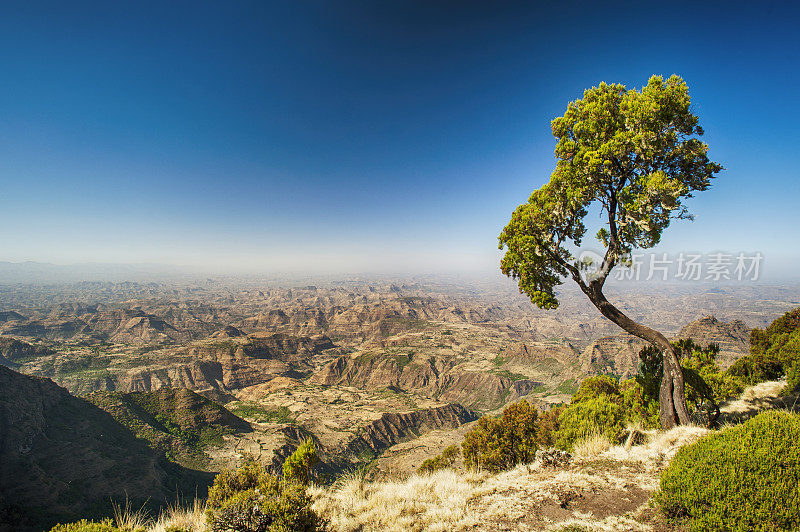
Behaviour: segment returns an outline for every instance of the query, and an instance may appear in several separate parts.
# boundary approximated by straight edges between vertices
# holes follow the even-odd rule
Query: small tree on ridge
[[[722,166],[707,158],[708,146],[697,138],[704,133],[690,109],[691,101],[685,81],[674,75],[665,81],[661,76],[653,76],[640,92],[618,84],[601,84],[585,91],[583,97],[569,104],[564,115],[551,121],[552,131],[557,141],[555,152],[558,161],[548,183],[532,193],[528,201],[517,208],[499,237],[499,248],[507,250],[501,261],[501,271],[518,281],[519,288],[540,308],[551,309],[558,307],[555,289],[568,275],[603,315],[629,333],[647,341],[662,353],[664,370],[659,395],[661,425],[665,428],[689,422],[682,372],[673,347],[663,334],[631,319],[605,298],[603,285],[614,267],[626,263],[633,248],[652,248],[659,243],[662,233],[673,219],[693,219],[682,202],[696,191],[705,191]],[[606,249],[601,262],[591,275],[586,272],[568,247],[579,248],[586,231],[584,220],[592,206],[599,206],[604,223],[596,237]]]

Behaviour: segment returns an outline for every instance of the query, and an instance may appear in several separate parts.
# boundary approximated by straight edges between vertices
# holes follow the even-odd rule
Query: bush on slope
[[[681,449],[661,477],[661,489],[657,499],[666,515],[676,518],[688,518],[691,530],[737,530],[768,531],[800,529],[800,415],[777,411],[762,413],[743,424],[716,432],[691,445]]]

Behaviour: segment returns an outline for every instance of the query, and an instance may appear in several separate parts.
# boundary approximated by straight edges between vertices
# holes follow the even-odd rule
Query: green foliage
[[[570,403],[574,404],[599,397],[604,394],[610,398],[616,398],[620,396],[620,393],[617,381],[606,375],[589,377],[583,380],[574,394]]]
[[[589,436],[600,434],[607,436],[610,441],[614,442],[619,440],[625,426],[625,413],[620,399],[603,394],[596,397],[586,399],[571,404],[560,413],[559,420],[559,429],[556,435],[556,446],[565,449],[571,449],[574,443]]]
[[[787,385],[782,394],[790,394],[800,392],[800,362],[794,362],[793,364],[787,373]]]
[[[238,492],[255,489],[261,485],[271,482],[272,476],[268,474],[264,467],[251,457],[247,457],[239,467],[235,470],[225,470],[217,475],[208,493],[207,506],[210,509],[217,509],[221,507],[224,501],[228,499]]]
[[[691,445],[682,448],[661,476],[661,489],[657,499],[667,516],[675,518],[688,518],[691,530],[724,530],[771,531],[800,529],[800,415],[770,410],[742,424],[716,432]]]
[[[110,519],[97,522],[84,519],[77,522],[66,524],[59,524],[53,527],[49,532],[130,532],[129,530],[118,528],[113,525]]]
[[[726,372],[730,375],[738,378],[744,383],[748,385],[753,385],[765,381],[778,379],[783,375],[784,371],[782,365],[776,361],[770,360],[763,354],[759,353],[755,353],[741,358],[734,363]]]
[[[709,402],[715,405],[738,395],[743,391],[745,381],[734,372],[721,370],[715,361],[719,353],[719,346],[713,343],[703,347],[695,343],[690,339],[682,339],[671,343],[679,359],[685,381],[686,399],[691,410],[699,409],[704,403]],[[647,346],[639,352],[640,361],[639,374],[635,379],[642,389],[642,406],[649,412],[652,408],[652,404],[658,404],[659,389],[663,372],[661,352],[652,346]]]
[[[739,359],[728,371],[748,384],[755,384],[768,380],[773,380],[789,374],[794,366],[800,363],[800,308],[786,313],[772,322],[769,326],[762,330],[757,328],[751,331],[750,342],[750,355]],[[797,383],[791,384],[785,389],[787,393],[797,389]]]
[[[499,237],[500,249],[507,248],[501,263],[502,272],[518,281],[519,288],[540,308],[554,308],[559,305],[554,290],[566,275],[580,268],[570,251],[572,247],[580,248],[586,232],[584,217],[597,205],[608,222],[596,237],[609,250],[607,267],[619,264],[633,248],[649,248],[659,243],[662,233],[674,218],[692,218],[682,201],[696,192],[709,189],[712,178],[723,168],[707,158],[708,146],[697,138],[704,133],[691,109],[691,101],[686,83],[676,75],[666,80],[654,75],[641,91],[625,89],[624,85],[603,83],[584,92],[583,97],[570,103],[564,115],[552,121],[552,132],[557,141],[555,150],[557,163],[548,183],[534,192],[526,203],[519,206]]]
[[[456,461],[461,453],[460,449],[457,445],[453,444],[444,449],[442,453],[431,459],[424,460],[417,472],[421,474],[431,473],[435,471],[449,467]]]
[[[527,401],[523,400],[506,407],[500,418],[482,417],[474,428],[466,434],[462,445],[465,467],[476,469],[480,468],[493,472],[498,472],[522,463],[527,463],[533,460],[537,446],[536,437],[536,423],[539,413]]]
[[[225,501],[220,509],[216,511],[210,521],[213,532],[233,531],[240,532],[311,532],[321,529],[321,522],[310,507],[311,500],[302,486],[290,483],[285,484],[275,479],[269,485],[237,493]]]
[[[619,383],[619,388],[623,403],[626,419],[629,423],[637,423],[641,424],[643,428],[656,428],[660,426],[659,411],[659,405],[656,397],[649,396],[643,385],[636,379],[628,379]]]
[[[556,446],[557,435],[560,428],[560,423],[559,419],[564,407],[556,406],[547,411],[540,413],[536,422],[536,439],[537,447],[544,448],[551,448]]]
[[[285,480],[305,485],[309,485],[311,474],[311,468],[320,461],[319,460],[313,440],[309,438],[302,442],[298,447],[286,460],[283,465],[283,474]]]
[[[207,516],[210,527],[215,532],[229,531],[244,532],[308,532],[321,529],[322,523],[310,507],[311,501],[303,486],[293,482],[282,481],[269,473],[253,459],[249,458],[236,471],[226,471],[218,475],[209,491],[207,503]]]
[[[751,353],[766,355],[769,359],[783,364],[796,360],[800,352],[800,345],[797,341],[800,337],[800,308],[788,312],[775,320],[763,330],[757,328],[752,330],[750,339]]]
[[[572,398],[570,406],[576,412],[580,409],[574,405],[601,398],[608,402],[618,406],[622,409],[622,424],[636,423],[649,427],[657,427],[659,422],[657,394],[655,400],[650,396],[641,383],[634,379],[630,379],[620,382],[607,375],[588,377],[582,381],[578,389]],[[608,419],[610,425],[587,427],[582,429],[570,426],[564,427],[565,433],[571,433],[558,439],[562,447],[573,444],[573,431],[580,438],[597,433],[602,433],[614,440],[620,431],[618,417],[614,415],[609,418],[596,417],[597,420]],[[579,433],[587,428],[591,431],[586,434]],[[571,413],[566,416],[578,415]],[[605,403],[601,403],[605,409]]]

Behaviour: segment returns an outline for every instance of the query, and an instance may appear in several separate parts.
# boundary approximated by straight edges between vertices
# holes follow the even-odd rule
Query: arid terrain
[[[50,379],[84,401],[64,403],[68,396],[50,383],[19,385],[42,387],[66,411],[92,410],[81,418],[115,419],[149,444],[130,454],[130,460],[148,461],[162,484],[175,475],[185,480],[191,471],[219,471],[250,454],[275,471],[304,438],[314,438],[323,460],[318,474],[328,479],[345,469],[367,464],[370,479],[403,479],[449,444],[458,442],[480,414],[496,411],[523,396],[543,409],[567,401],[582,378],[596,374],[630,376],[636,372],[642,341],[620,333],[576,292],[564,290],[559,310],[541,311],[517,293],[514,284],[420,278],[401,280],[386,279],[312,280],[314,284],[230,279],[171,282],[96,282],[4,285],[0,290],[0,363],[23,374]],[[719,343],[724,367],[747,352],[750,327],[762,327],[800,302],[800,289],[760,286],[707,288],[693,284],[667,287],[612,287],[609,295],[634,317],[672,336]],[[37,439],[48,427],[40,418],[3,445],[2,453],[16,456],[30,446],[27,456],[37,457]],[[41,476],[70,474],[40,466]],[[106,483],[120,472],[97,470]],[[10,401],[28,404],[14,392],[6,389]],[[53,441],[70,440],[66,427]],[[169,464],[157,461],[159,452],[169,459]]]

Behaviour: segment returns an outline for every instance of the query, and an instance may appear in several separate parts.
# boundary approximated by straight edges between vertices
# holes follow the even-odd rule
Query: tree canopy
[[[624,261],[632,249],[655,247],[672,219],[692,217],[683,203],[684,199],[709,188],[711,180],[723,167],[707,158],[708,146],[697,138],[704,133],[692,111],[687,84],[678,76],[674,75],[665,81],[661,76],[653,76],[641,91],[618,84],[603,83],[584,92],[583,98],[570,103],[564,115],[552,121],[552,132],[557,141],[555,152],[557,163],[549,182],[532,194],[527,203],[520,205],[499,237],[500,249],[507,248],[501,263],[501,272],[516,279],[521,290],[540,308],[554,308],[559,305],[554,290],[568,274],[584,289],[585,281],[569,247],[580,247],[587,229],[584,220],[593,204],[599,205],[605,226],[597,233],[597,238],[606,250],[602,263],[591,280],[602,284],[613,267]]]
[[[532,193],[528,201],[517,208],[499,237],[499,247],[506,250],[500,265],[503,273],[517,280],[520,289],[540,308],[551,309],[559,305],[554,289],[569,275],[602,314],[629,333],[647,340],[664,355],[664,370],[660,393],[660,417],[664,428],[689,421],[683,376],[675,349],[663,334],[632,320],[606,299],[602,291],[606,278],[614,267],[627,261],[632,249],[654,247],[672,220],[693,218],[683,202],[695,192],[706,190],[722,167],[708,158],[708,146],[698,139],[704,133],[692,110],[687,84],[679,77],[674,75],[665,81],[661,76],[652,76],[641,92],[621,85],[603,83],[584,92],[583,98],[570,103],[564,115],[552,120],[552,132],[557,141],[555,151],[557,163],[548,183]],[[603,225],[596,236],[605,249],[602,261],[591,274],[573,255],[573,250],[580,247],[586,232],[585,217],[598,206]]]

